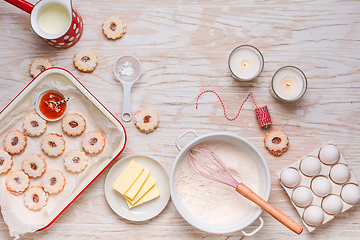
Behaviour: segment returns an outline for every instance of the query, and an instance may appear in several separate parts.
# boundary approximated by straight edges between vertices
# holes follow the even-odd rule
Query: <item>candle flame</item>
[[[288,91],[293,89],[294,85],[292,80],[290,79],[285,79],[284,81],[283,79],[282,86],[283,89]]]
[[[244,68],[248,68],[250,64],[247,60],[243,60],[241,63],[241,67]]]

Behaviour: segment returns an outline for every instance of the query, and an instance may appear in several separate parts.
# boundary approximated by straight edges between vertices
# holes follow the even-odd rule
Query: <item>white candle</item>
[[[235,79],[240,80],[246,81],[251,80],[258,76],[262,70],[264,65],[264,61],[262,55],[259,50],[252,46],[248,45],[243,45],[234,49],[230,55],[228,63],[230,71],[232,75]]]
[[[271,92],[274,97],[281,100],[288,101],[293,101],[297,100],[303,96],[306,90],[307,86],[307,82],[306,77],[302,71],[296,67],[290,66],[285,66],[276,71],[272,79],[271,84]]]

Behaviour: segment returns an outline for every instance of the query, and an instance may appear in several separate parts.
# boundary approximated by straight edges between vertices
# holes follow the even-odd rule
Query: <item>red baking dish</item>
[[[46,70],[41,73],[28,84],[4,109],[0,113],[0,128],[5,126],[9,114],[32,103],[30,97],[31,93],[40,85],[55,81],[60,83],[63,88],[69,85],[82,93],[84,97],[88,99],[92,104],[93,112],[105,118],[112,123],[121,136],[112,146],[112,153],[110,157],[102,160],[95,163],[89,171],[82,177],[80,182],[73,192],[68,196],[64,202],[57,207],[55,211],[46,217],[45,224],[37,230],[42,230],[50,226],[71,204],[100,174],[123,152],[127,141],[127,137],[125,129],[121,123],[89,90],[85,88],[85,86],[68,71],[62,68],[54,67]]]

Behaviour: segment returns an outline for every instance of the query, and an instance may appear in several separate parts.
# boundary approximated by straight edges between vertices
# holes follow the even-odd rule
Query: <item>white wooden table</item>
[[[230,132],[246,138],[259,149],[267,161],[271,173],[272,185],[269,202],[300,223],[300,218],[275,176],[277,172],[332,139],[337,143],[352,172],[360,180],[360,126],[360,76],[359,72],[360,40],[360,1],[343,0],[287,1],[283,0],[269,1],[262,0],[232,1],[164,1],[111,1],[78,0],[72,3],[82,16],[85,24],[82,39],[74,46],[65,50],[55,49],[38,37],[31,29],[28,14],[5,2],[0,1],[0,84],[0,108],[5,107],[32,79],[29,73],[29,65],[36,57],[45,56],[57,66],[68,69],[120,120],[122,108],[122,87],[113,74],[113,65],[119,54],[130,54],[139,58],[143,67],[142,76],[132,89],[132,112],[148,107],[156,109],[160,116],[160,127],[149,135],[138,131],[133,122],[124,123],[128,136],[126,148],[118,159],[135,154],[149,155],[161,162],[169,173],[178,152],[174,144],[175,139],[186,130],[193,129],[201,135],[221,131]],[[49,227],[42,231],[26,235],[21,239],[199,239],[243,239],[241,232],[222,235],[207,234],[189,225],[177,212],[171,199],[163,212],[152,220],[136,223],[122,219],[109,208],[104,195],[104,184],[108,169]],[[298,237],[266,213],[261,214],[266,224],[252,239],[357,239],[360,233],[360,203],[311,233],[306,230]],[[274,72],[283,65],[295,65],[304,71],[308,79],[309,87],[304,97],[297,102],[284,104],[272,98],[269,91],[269,83]],[[264,54],[265,66],[261,75],[253,81],[241,82],[232,79],[227,66],[228,55],[237,45],[250,44],[256,46]],[[207,94],[201,98],[199,108],[195,110],[195,100],[200,92],[209,89],[216,90],[224,100],[229,117],[235,116],[241,103],[251,90],[259,106],[268,105],[273,123],[270,129],[261,129],[255,121],[253,103],[246,102],[239,118],[231,122],[225,119],[221,106],[215,95]],[[266,132],[272,129],[281,129],[289,135],[290,149],[280,157],[272,156],[264,147],[263,140]],[[123,17],[129,29],[122,39],[114,41],[107,39],[102,32],[101,26],[104,19],[112,15]],[[73,55],[82,48],[90,48],[97,54],[99,62],[93,73],[80,73],[73,64]],[[0,215],[0,239],[10,239],[7,226]],[[183,138],[183,144],[192,139]],[[247,231],[255,228],[257,223]]]

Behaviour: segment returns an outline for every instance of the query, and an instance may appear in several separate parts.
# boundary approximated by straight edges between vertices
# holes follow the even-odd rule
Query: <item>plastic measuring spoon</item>
[[[122,83],[123,89],[123,98],[122,121],[128,122],[132,120],[131,111],[131,91],[132,85],[139,79],[142,70],[140,61],[135,57],[131,55],[127,55],[120,56],[116,61],[114,65],[114,73],[117,79]]]

